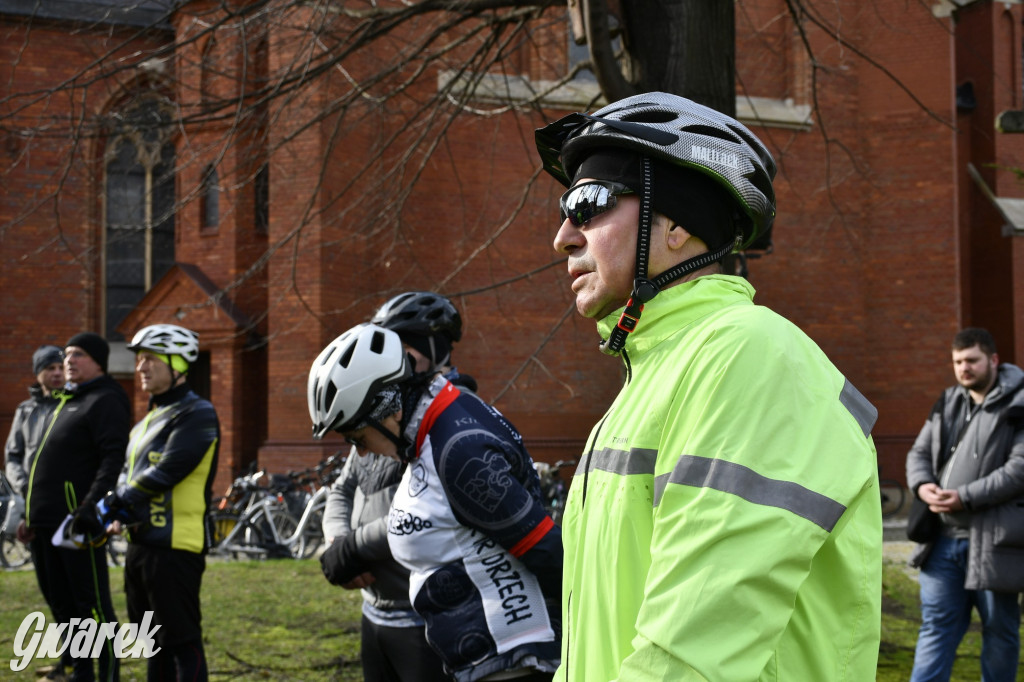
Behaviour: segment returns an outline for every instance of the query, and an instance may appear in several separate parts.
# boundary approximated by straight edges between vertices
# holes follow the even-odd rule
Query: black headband
[[[654,209],[699,238],[713,251],[733,241],[735,234],[738,203],[719,183],[704,173],[668,163],[652,157],[652,197]],[[586,157],[577,168],[573,178],[573,184],[584,178],[621,182],[638,194],[642,191],[641,156],[633,151],[615,148],[601,148]]]

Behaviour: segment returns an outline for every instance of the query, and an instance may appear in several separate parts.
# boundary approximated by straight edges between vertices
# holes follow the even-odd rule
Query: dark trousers
[[[54,529],[36,528],[31,545],[37,581],[56,623],[69,623],[72,618],[91,618],[100,623],[116,622],[111,598],[105,548],[67,549],[53,546],[51,540]],[[94,672],[92,658],[72,659],[66,651],[61,663],[72,667],[71,681],[76,682],[90,682],[97,679],[112,682],[119,680],[119,662],[114,655],[112,642],[108,639],[100,652],[98,663],[98,678]]]
[[[449,682],[452,678],[445,674],[440,658],[430,647],[426,640],[423,627],[399,628],[376,625],[364,615],[362,619],[361,660],[365,682]]]
[[[125,592],[129,617],[132,623],[142,623],[147,612],[151,612],[151,622],[161,627],[155,632],[156,645],[161,650],[147,661],[147,673],[149,682],[206,682],[208,673],[202,639],[200,600],[201,581],[205,568],[205,556],[184,550],[129,544],[125,558]]]

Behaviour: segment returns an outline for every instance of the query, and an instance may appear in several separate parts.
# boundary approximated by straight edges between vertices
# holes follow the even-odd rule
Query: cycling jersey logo
[[[417,497],[428,488],[428,475],[425,467],[421,464],[417,463],[412,469],[410,473],[409,490],[410,497]]]
[[[432,527],[432,523],[428,520],[419,517],[399,509],[392,508],[389,515],[388,533],[395,535],[410,535]]]
[[[473,458],[468,460],[458,475],[456,483],[473,501],[483,509],[489,511],[495,510],[505,495],[511,484],[511,480],[508,463],[500,456],[495,454],[485,458]]]

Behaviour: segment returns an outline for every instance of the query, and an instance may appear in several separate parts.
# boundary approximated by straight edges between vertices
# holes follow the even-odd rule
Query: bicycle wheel
[[[233,512],[217,510],[211,513],[210,518],[211,544],[214,546],[220,545],[238,523],[238,515]]]
[[[310,514],[302,534],[293,549],[293,555],[297,558],[309,558],[313,556],[319,547],[323,539],[322,528],[323,516],[322,511],[319,510]]]
[[[123,535],[118,534],[108,536],[106,544],[108,559],[109,566],[123,566],[128,544]]]
[[[243,534],[245,542],[249,546],[260,549],[269,558],[292,558],[292,550],[283,542],[294,534],[298,524],[296,519],[289,513],[283,504],[266,505],[257,511],[251,518]]]
[[[31,554],[28,547],[12,537],[5,534],[0,534],[0,563],[6,568],[19,568],[25,565],[31,561]]]
[[[906,497],[906,489],[897,481],[890,479],[881,479],[879,483],[883,518],[889,518],[899,513],[902,509],[904,505]]]

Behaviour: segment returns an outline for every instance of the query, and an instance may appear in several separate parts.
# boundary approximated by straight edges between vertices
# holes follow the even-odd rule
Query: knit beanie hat
[[[107,372],[107,367],[109,352],[109,346],[107,341],[97,334],[90,332],[82,332],[71,337],[64,347],[75,346],[81,348],[99,365],[104,374]]]
[[[47,367],[54,363],[61,363],[63,360],[63,351],[58,347],[51,345],[42,345],[34,352],[32,357],[33,375],[37,375]]]

